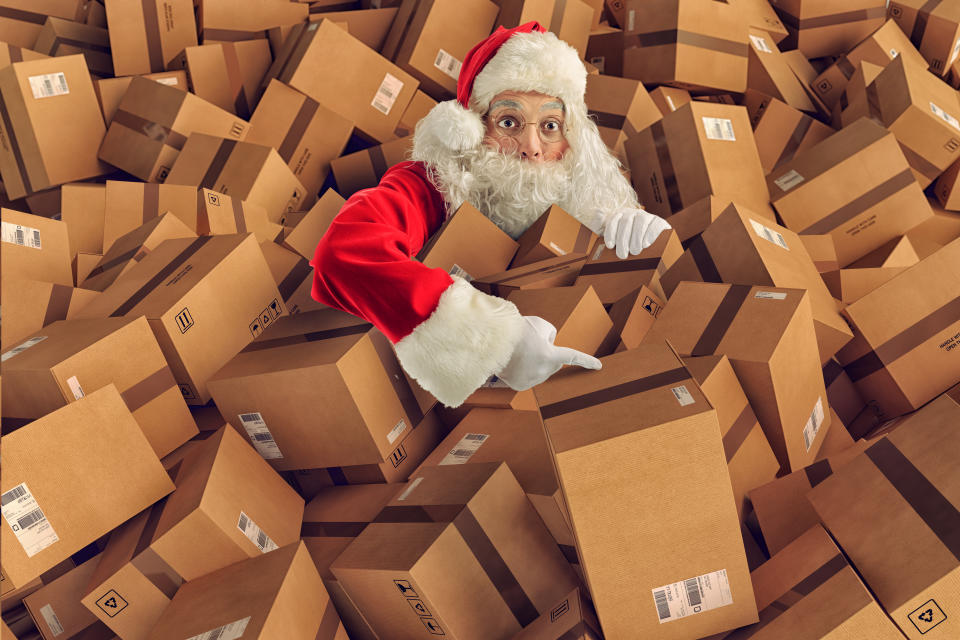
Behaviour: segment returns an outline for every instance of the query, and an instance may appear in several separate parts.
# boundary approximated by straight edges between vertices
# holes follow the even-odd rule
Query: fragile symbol
[[[422,617],[428,617],[431,615],[430,613],[421,600],[417,599],[408,598],[407,600],[408,604],[412,607],[417,614]]]
[[[647,311],[652,317],[657,317],[661,309],[660,305],[653,301],[653,299],[648,296],[646,296],[643,303],[643,309]]]
[[[274,299],[271,303],[269,307],[273,318],[277,318],[280,314],[280,306],[278,300]]]
[[[99,608],[109,617],[114,617],[126,607],[128,603],[116,591],[111,589],[99,599],[96,602]]]
[[[190,385],[188,384],[178,384],[178,388],[180,389],[182,395],[185,400],[189,400],[196,399],[196,395],[194,394]]]
[[[405,580],[393,580],[394,583],[400,591],[405,597],[417,597],[417,593],[412,587],[409,581]]]
[[[437,624],[435,620],[431,618],[420,618],[426,628],[430,631],[431,634],[440,636],[445,635],[441,627]]]

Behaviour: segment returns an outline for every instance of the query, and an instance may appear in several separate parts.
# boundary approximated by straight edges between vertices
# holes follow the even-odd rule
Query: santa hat
[[[501,27],[470,50],[461,67],[457,85],[457,99],[439,103],[418,123],[414,144],[414,156],[429,157],[440,150],[459,151],[479,146],[486,130],[481,117],[487,112],[493,97],[504,91],[534,91],[559,98],[568,110],[586,112],[584,101],[587,72],[575,49],[544,29],[535,21],[510,29]]]

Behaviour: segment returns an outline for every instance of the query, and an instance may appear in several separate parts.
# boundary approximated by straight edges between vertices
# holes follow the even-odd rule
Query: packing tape
[[[171,275],[183,264],[187,261],[210,240],[212,236],[203,236],[194,240],[147,282],[143,285],[113,312],[109,317],[120,317],[125,315],[129,312],[167,278]]]
[[[804,470],[811,488],[815,487],[832,475],[833,471],[828,459],[824,459],[804,468]]]
[[[210,235],[209,216],[207,209],[207,203],[205,190],[203,188],[199,188],[197,194],[198,199],[197,206],[197,216],[196,231],[199,236]]]
[[[313,522],[306,521],[302,522],[300,538],[317,537],[357,537],[367,526],[368,522]]]
[[[778,166],[792,160],[804,138],[807,134],[813,122],[813,118],[804,114],[794,129],[782,152],[774,166]]]
[[[111,55],[111,49],[109,45],[104,45],[58,36],[55,37],[51,44],[51,55],[57,55],[60,45],[64,44],[78,48]]]
[[[720,275],[710,252],[702,238],[701,233],[690,239],[689,245],[687,249],[693,259],[704,282],[710,282],[719,283],[723,281]]]
[[[282,299],[286,302],[309,275],[310,275],[313,268],[305,258],[301,258],[291,270],[278,285],[278,289]]]
[[[159,216],[159,195],[160,183],[143,183],[143,198],[141,224],[145,224],[150,220]]]
[[[580,272],[580,276],[586,276],[603,275],[615,273],[623,273],[635,271],[650,271],[659,269],[662,263],[662,258],[628,258],[623,260],[619,260],[606,262],[595,262],[584,265]]]
[[[17,135],[12,123],[7,106],[6,96],[0,95],[0,119],[2,119],[3,127],[6,132],[12,154],[17,166],[23,188],[26,194],[30,194],[34,192],[18,140]],[[8,184],[7,193],[12,192]]]
[[[730,286],[705,328],[699,339],[691,351],[690,356],[711,355],[715,353],[726,333],[752,289],[751,285],[730,285]]]
[[[137,253],[142,250],[142,246],[137,246],[117,256],[106,262],[99,263],[87,276],[87,280],[101,274],[108,270],[132,260]]]
[[[236,232],[239,233],[246,233],[247,229],[242,201],[238,198],[231,198],[232,208]]]
[[[558,544],[558,547],[564,556],[568,563],[580,565],[579,557],[575,546],[571,545]]]
[[[132,130],[141,135],[181,151],[186,141],[187,137],[157,122],[147,120],[137,115],[118,108],[110,125],[118,124]],[[187,92],[181,92],[185,97]]]
[[[884,437],[865,451],[867,456],[957,560],[960,560],[960,511],[937,488],[888,438]]]
[[[330,339],[354,335],[365,334],[372,328],[372,324],[364,323],[339,328],[317,331],[268,340],[252,342],[242,350],[243,353],[286,346]]]
[[[723,437],[722,441],[727,463],[733,459],[746,439],[758,423],[757,419],[748,401],[728,431]]]
[[[824,378],[825,387],[829,388],[839,377],[843,373],[844,369],[835,359],[832,358],[822,369]]]
[[[166,62],[163,55],[161,37],[158,14],[159,6],[156,0],[141,0],[148,57],[151,72],[161,72],[165,70]]]
[[[278,149],[278,153],[285,162],[290,162],[297,147],[303,138],[310,123],[313,119],[319,107],[319,103],[305,95],[304,100]]]
[[[0,18],[8,18],[8,19],[42,25],[46,22],[48,16],[44,14],[6,7],[0,6]]]
[[[648,391],[687,380],[691,380],[691,374],[683,367],[676,368],[571,398],[542,406],[540,410],[543,419],[548,420],[562,415]]]
[[[161,368],[119,394],[131,412],[136,411],[168,390],[177,387],[177,383],[169,367],[165,365]]]
[[[23,61],[22,49],[13,45],[6,44],[8,51],[8,55],[11,64]]]
[[[886,6],[867,9],[848,11],[802,19],[796,17],[777,7],[773,8],[781,21],[792,30],[804,30],[881,18],[886,16]]]
[[[216,190],[214,186],[237,143],[236,141],[228,139],[222,139],[214,156],[207,170],[200,183],[201,187],[213,190]]]
[[[847,365],[845,370],[852,381],[859,381],[891,364],[938,333],[957,323],[960,316],[960,295],[951,300],[876,348]]]
[[[845,56],[841,56],[836,63],[838,69],[848,81],[851,78],[855,71],[855,68],[848,58]]]
[[[910,37],[911,41],[919,48],[921,44],[932,12],[941,4],[942,0],[927,0],[918,10]]]
[[[314,640],[334,640],[341,625],[341,621],[332,601],[329,596],[322,616],[320,625]]]
[[[525,270],[521,273],[496,280],[497,284],[505,284],[532,275],[543,272],[547,272],[553,269],[574,264],[585,259],[585,255],[571,255],[566,256],[566,259],[551,263],[550,265],[531,270],[524,267],[518,268]],[[514,269],[504,273],[510,273]]]
[[[683,209],[683,203],[680,194],[675,171],[666,138],[662,120],[658,120],[651,127],[655,149],[663,178],[671,212],[675,213]]]
[[[573,253],[579,253],[581,254],[586,253],[589,247],[590,241],[594,234],[588,227],[581,225],[578,232],[577,237],[574,243]]]
[[[388,166],[384,154],[383,149],[381,145],[377,145],[368,149],[368,153],[375,176],[378,182],[383,176],[389,167]]]
[[[590,110],[587,116],[595,120],[597,127],[614,129],[619,130],[623,129],[626,122],[626,116],[621,114],[617,114],[606,112]]]
[[[74,289],[70,286],[59,284],[53,284],[51,290],[49,299],[46,308],[42,326],[46,326],[56,321],[66,319],[67,314],[72,297]]]
[[[246,96],[243,83],[243,77],[241,73],[239,60],[234,43],[222,43],[220,46],[223,54],[227,77],[231,92],[235,94],[234,103],[234,113],[245,120],[249,120],[251,112]]]
[[[895,194],[911,185],[917,183],[910,168],[908,167],[865,193],[857,198],[822,218],[800,232],[802,234],[827,234]]]
[[[262,39],[266,39],[270,36],[266,30],[255,30],[251,31],[234,29],[218,29],[204,28],[200,34],[202,42],[213,41],[226,41],[231,42]]]
[[[681,44],[747,58],[749,53],[749,45],[745,42],[734,41],[689,31],[674,29],[638,34],[634,37],[638,45],[642,47],[650,47],[677,44]]]

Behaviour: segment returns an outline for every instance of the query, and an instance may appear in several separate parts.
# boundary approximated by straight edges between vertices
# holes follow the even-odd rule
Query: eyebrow
[[[546,103],[541,106],[540,110],[543,111],[553,109],[558,109],[562,111],[564,110],[564,104],[558,101],[552,101]]]
[[[522,111],[522,106],[517,102],[510,100],[499,100],[490,106],[489,110],[491,111],[499,107],[508,107],[515,108]]]

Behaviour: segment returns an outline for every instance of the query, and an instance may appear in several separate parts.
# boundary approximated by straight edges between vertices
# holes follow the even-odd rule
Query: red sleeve
[[[372,323],[396,344],[433,313],[442,294],[454,281],[443,269],[427,267],[413,258],[445,220],[445,208],[442,196],[430,182],[421,163],[403,162],[389,169],[377,187],[360,191],[349,198],[319,243],[311,264],[314,268],[312,296],[324,304],[351,313]]]

